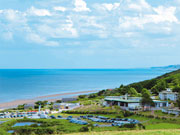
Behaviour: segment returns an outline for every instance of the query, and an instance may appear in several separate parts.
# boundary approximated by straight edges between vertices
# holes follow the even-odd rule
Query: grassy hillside
[[[164,90],[166,89],[164,88],[171,88],[174,90],[172,91],[180,92],[180,69],[169,73],[167,73],[163,75],[153,79],[140,82],[131,84],[128,86],[135,88],[138,92],[142,92],[140,91],[144,88],[148,88],[146,89],[152,90],[152,92],[156,94],[161,91]]]
[[[175,71],[174,71],[152,79],[139,82],[130,84],[125,86],[123,85],[122,85],[118,88],[112,89],[114,90],[108,90],[110,89],[100,91],[97,93],[95,93],[87,95],[80,95],[79,98],[81,100],[86,100],[87,102],[87,99],[91,100],[104,98],[106,96],[118,96],[123,95],[127,93],[132,96],[141,96],[143,89],[151,90],[152,93],[156,95],[158,95],[159,92],[164,90],[167,88],[173,88],[171,89],[175,92],[180,92],[180,69]]]

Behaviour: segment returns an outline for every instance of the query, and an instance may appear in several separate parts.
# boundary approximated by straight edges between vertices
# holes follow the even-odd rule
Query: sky
[[[163,66],[175,64],[180,64],[180,0],[97,0],[15,0],[0,0],[0,68],[84,68],[135,68],[144,67]]]

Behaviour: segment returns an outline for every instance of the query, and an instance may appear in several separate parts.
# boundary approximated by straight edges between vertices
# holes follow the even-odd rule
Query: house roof
[[[108,101],[115,101],[129,103],[140,103],[141,99],[143,98],[139,97],[129,97],[126,99],[125,99],[121,97],[117,97],[113,96],[115,97],[107,97],[103,100]],[[154,100],[152,101],[155,103],[167,103],[168,101]]]
[[[167,103],[168,101],[155,100],[152,101],[155,103]]]
[[[75,101],[78,99],[76,98],[62,98],[62,102],[66,102]]]
[[[167,89],[159,93],[166,94],[178,94],[178,92],[171,92],[173,91],[169,88],[167,88]]]
[[[137,98],[129,97],[126,99],[119,97],[107,97],[103,100],[108,101],[116,101],[130,103],[139,103],[141,99],[139,96],[138,98],[136,97]]]
[[[163,91],[159,93],[166,94],[179,94],[177,92],[167,91]]]

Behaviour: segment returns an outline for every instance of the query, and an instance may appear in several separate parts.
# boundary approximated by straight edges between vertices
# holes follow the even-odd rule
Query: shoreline
[[[0,110],[8,109],[13,108],[19,106],[17,105],[28,104],[35,103],[36,101],[43,100],[43,99],[49,101],[49,102],[53,102],[59,99],[62,99],[64,95],[65,96],[76,97],[78,97],[74,95],[79,94],[77,95],[85,94],[89,94],[94,92],[98,92],[100,90],[90,90],[88,91],[83,91],[75,92],[65,93],[57,94],[42,96],[37,97],[30,99],[15,100],[13,101],[2,103],[0,103]],[[46,98],[50,98],[51,99],[46,99]],[[73,96],[70,96],[71,95]]]

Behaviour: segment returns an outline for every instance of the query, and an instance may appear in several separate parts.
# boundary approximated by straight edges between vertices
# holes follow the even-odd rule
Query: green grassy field
[[[180,116],[178,116],[178,117],[172,114],[168,114],[164,113],[160,110],[156,110],[156,112],[155,110],[153,114],[152,111],[150,111],[140,112],[140,114],[148,115],[152,115],[161,117],[174,118],[180,118]]]
[[[169,132],[169,130],[177,132],[175,135],[179,133],[180,131],[176,129],[180,129],[180,119],[177,117],[164,119],[160,118],[151,118],[144,116],[133,115],[126,118],[129,118],[139,120],[145,127],[145,129],[149,131],[150,129],[150,133],[146,131],[142,130],[139,131],[138,129],[140,129],[138,127],[131,129],[132,128],[106,127],[94,127],[94,128],[90,130],[89,134],[93,134],[97,135],[102,133],[104,135],[108,134],[109,135],[109,131],[113,131],[112,134],[128,135],[132,133],[133,132],[137,133],[146,132],[142,135],[148,135],[152,133],[152,135],[156,134],[162,135],[160,134],[167,135],[162,133],[164,133],[163,130],[168,129],[170,129],[166,132]],[[49,130],[53,130],[53,131],[58,129],[60,132],[65,133],[75,133],[81,135],[83,135],[83,133],[77,133],[80,132],[80,128],[84,126],[82,125],[80,125],[71,123],[70,124],[68,120],[50,119],[43,119],[39,120],[36,120],[47,124],[45,125],[47,126],[37,127],[32,127],[27,130],[32,131],[31,128],[35,128],[37,130],[43,131],[44,128],[49,128]],[[56,114],[49,114],[57,116],[60,115],[64,117],[70,116],[77,117],[84,114],[71,114],[60,113]],[[99,115],[111,118],[114,118],[120,115],[118,114],[97,114]],[[89,123],[94,124],[96,123],[100,125],[105,124],[105,123],[103,123],[93,122],[89,120],[85,119]],[[7,130],[5,129],[10,129],[11,128],[5,128],[9,125],[8,124],[3,127],[3,125],[0,125],[0,128],[4,128],[6,132]],[[10,120],[6,123],[9,123],[14,120],[12,119],[7,119]],[[134,130],[131,132],[132,131],[127,132],[123,132],[126,130]],[[22,130],[26,130],[23,128],[22,126]],[[97,115],[96,113],[94,116]],[[106,124],[110,124],[108,123],[106,123]],[[22,120],[17,120],[20,121]],[[21,126],[19,129],[20,130]]]
[[[142,130],[126,131],[114,131],[98,132],[93,132],[79,133],[67,134],[70,135],[180,135],[180,130],[178,129],[174,130]]]
[[[145,117],[133,115],[134,116],[127,117],[130,118],[135,119],[140,121],[144,126],[145,124],[145,126],[147,130],[156,129],[180,129],[180,120],[179,118],[169,119],[171,118],[167,119],[158,119]],[[116,127],[97,128],[95,127],[94,131],[103,131],[106,130],[104,131],[120,130]],[[58,113],[60,114],[55,114],[55,116],[60,115],[64,117],[66,117],[70,115],[74,117],[78,117],[83,114],[70,114]],[[119,115],[117,114],[107,115],[103,114],[105,115],[101,115],[107,117],[114,118]],[[104,124],[102,123],[97,123],[100,124]],[[96,122],[92,122],[93,124]]]

